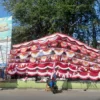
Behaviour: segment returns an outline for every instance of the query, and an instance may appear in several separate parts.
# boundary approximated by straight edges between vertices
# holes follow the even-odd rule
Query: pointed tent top
[[[68,35],[57,32],[55,33],[54,33],[50,35],[46,36],[36,40],[34,40],[27,42],[19,44],[13,45],[13,49],[14,49],[18,48],[16,49],[23,47],[29,46],[29,44],[34,43],[41,43],[39,44],[44,43],[45,43],[49,41],[54,41],[58,39],[58,37],[62,38],[66,38],[73,42],[74,42],[81,47],[83,47],[83,45],[86,49],[91,50],[95,52],[99,53],[100,51],[91,47],[90,47],[87,45],[69,36]]]

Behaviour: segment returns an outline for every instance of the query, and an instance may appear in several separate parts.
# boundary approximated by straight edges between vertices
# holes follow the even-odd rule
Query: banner
[[[11,47],[11,43],[12,29],[12,16],[9,17],[1,18],[0,19],[0,67],[2,67],[3,68],[4,66],[5,68],[8,60],[8,55],[10,52]]]

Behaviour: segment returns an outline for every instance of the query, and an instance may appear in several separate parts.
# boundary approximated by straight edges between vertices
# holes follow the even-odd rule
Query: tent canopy
[[[13,75],[15,74],[24,75],[22,74],[27,74],[30,76],[38,75],[41,76],[48,76],[52,75],[52,73],[56,71],[56,75],[59,77],[70,78],[74,78],[87,79],[96,80],[100,79],[100,57],[99,50],[92,48],[83,43],[76,40],[66,35],[59,33],[54,33],[54,34],[35,40],[19,44],[15,45],[13,45],[13,48],[9,57],[9,65],[7,68],[8,75],[9,74]]]

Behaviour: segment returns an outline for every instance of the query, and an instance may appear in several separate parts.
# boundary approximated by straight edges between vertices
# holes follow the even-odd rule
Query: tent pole
[[[0,51],[3,64],[4,64],[4,62],[2,50],[1,45],[0,46]]]
[[[7,39],[6,50],[6,65],[8,62],[8,37],[7,35]]]

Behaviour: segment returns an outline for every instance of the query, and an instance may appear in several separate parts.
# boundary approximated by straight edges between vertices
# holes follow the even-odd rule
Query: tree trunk
[[[93,35],[93,40],[92,44],[94,48],[97,48],[97,44],[96,33],[95,25],[93,23],[92,28],[93,26],[92,30],[93,34],[92,37]]]

